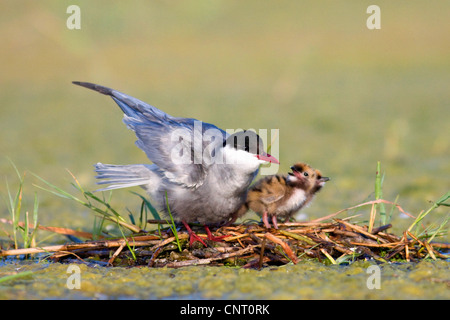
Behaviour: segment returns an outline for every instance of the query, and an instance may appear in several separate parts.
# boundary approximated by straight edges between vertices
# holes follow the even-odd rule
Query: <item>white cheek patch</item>
[[[291,182],[295,182],[298,181],[298,178],[292,175],[288,175],[287,180],[287,181]]]
[[[243,150],[237,150],[232,148],[226,147],[224,149],[225,159],[224,163],[226,164],[237,165],[252,165],[259,164],[259,160],[256,157],[256,156],[250,153]]]

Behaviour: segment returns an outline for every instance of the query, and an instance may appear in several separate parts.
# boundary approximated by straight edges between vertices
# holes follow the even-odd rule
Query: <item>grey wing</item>
[[[136,142],[137,146],[143,150],[151,161],[164,171],[166,178],[173,182],[180,183],[188,187],[196,187],[203,183],[208,166],[208,160],[210,155],[204,151],[205,143],[202,138],[203,131],[194,127],[194,119],[168,119],[164,122],[152,120],[132,118],[125,116],[124,121],[129,128],[133,130],[138,138]],[[220,146],[225,139],[221,137]]]
[[[170,181],[184,185],[188,187],[193,187],[201,185],[204,179],[210,154],[204,154],[203,150],[208,143],[202,139],[204,132],[213,128],[221,137],[214,142],[214,146],[222,145],[228,135],[224,131],[211,124],[201,122],[194,119],[180,118],[175,118],[152,106],[140,100],[109,88],[87,82],[75,82],[73,83],[111,96],[124,113],[124,122],[128,128],[134,131],[138,139],[135,144],[145,152],[148,158],[159,167]]]

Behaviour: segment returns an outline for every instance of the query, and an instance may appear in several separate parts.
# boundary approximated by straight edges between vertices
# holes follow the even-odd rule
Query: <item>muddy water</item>
[[[288,265],[281,267],[264,269],[260,271],[222,267],[192,267],[176,269],[124,268],[107,268],[77,264],[68,272],[69,265],[56,263],[46,264],[42,263],[18,264],[11,262],[2,264],[0,277],[22,271],[33,271],[32,275],[2,283],[0,287],[0,299],[179,299],[450,299],[449,263],[444,261],[425,261],[418,263],[382,264],[377,266],[374,262],[356,262],[348,266],[327,266],[314,261],[302,261],[297,265]]]

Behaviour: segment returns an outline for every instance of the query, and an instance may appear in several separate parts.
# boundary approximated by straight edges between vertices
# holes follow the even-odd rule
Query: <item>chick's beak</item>
[[[319,179],[321,182],[326,182],[330,180],[330,178],[328,177],[323,177]]]
[[[292,176],[296,175],[294,174],[298,172],[297,171],[294,167],[295,166],[291,166],[290,168],[292,171],[293,172],[288,172],[288,175]]]
[[[256,157],[260,160],[266,161],[267,162],[279,164],[280,163],[276,158],[269,154],[264,152],[261,154],[257,154]]]

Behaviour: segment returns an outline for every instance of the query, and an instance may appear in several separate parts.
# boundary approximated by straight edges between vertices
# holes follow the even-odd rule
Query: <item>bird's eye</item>
[[[302,174],[306,177],[310,175],[306,172],[305,172]]]

